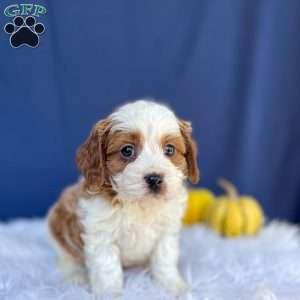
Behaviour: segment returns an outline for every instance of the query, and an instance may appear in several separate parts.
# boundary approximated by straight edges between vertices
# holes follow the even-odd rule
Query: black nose
[[[151,191],[157,191],[159,190],[161,185],[163,182],[163,177],[161,175],[153,173],[153,174],[146,175],[144,178],[149,187]]]

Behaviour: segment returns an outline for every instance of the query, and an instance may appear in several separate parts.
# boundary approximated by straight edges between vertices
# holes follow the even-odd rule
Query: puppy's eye
[[[166,156],[170,156],[169,157],[174,155],[175,153],[175,147],[173,145],[169,144],[167,144],[164,149],[164,153]]]
[[[135,151],[134,146],[130,145],[126,145],[121,148],[121,153],[122,157],[128,159],[134,157],[135,153]]]

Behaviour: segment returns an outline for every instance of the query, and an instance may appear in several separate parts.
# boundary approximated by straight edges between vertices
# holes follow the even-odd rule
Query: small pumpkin
[[[196,224],[194,223],[204,222],[206,218],[207,212],[208,207],[214,202],[215,197],[213,193],[207,189],[193,189],[189,191],[189,193],[186,210],[183,219],[183,223],[187,225]]]
[[[216,201],[209,207],[206,219],[207,223],[213,230],[222,235],[229,237],[236,237],[242,235],[251,236],[257,233],[263,225],[264,219],[263,211],[256,199],[250,196],[239,196],[235,186],[226,180],[221,179],[218,184],[225,190],[227,194],[216,198]]]

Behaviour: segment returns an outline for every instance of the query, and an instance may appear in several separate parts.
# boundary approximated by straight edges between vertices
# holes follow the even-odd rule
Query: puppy
[[[177,294],[184,292],[187,287],[178,270],[179,247],[178,242],[180,229],[187,198],[187,191],[183,181],[187,178],[193,183],[198,182],[199,174],[197,163],[197,146],[191,135],[192,129],[190,123],[176,118],[175,114],[165,106],[154,102],[141,100],[122,106],[105,119],[96,123],[87,139],[77,152],[77,165],[83,176],[77,183],[63,191],[59,199],[48,213],[48,225],[59,255],[62,269],[67,277],[80,282],[87,278],[93,293],[97,294],[110,293],[121,293],[123,285],[122,267],[138,266],[148,264],[154,279],[170,292]]]

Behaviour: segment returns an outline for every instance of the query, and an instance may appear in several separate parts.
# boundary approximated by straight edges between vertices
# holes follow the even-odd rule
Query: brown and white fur
[[[191,136],[191,123],[176,118],[173,112],[165,106],[151,101],[140,100],[122,106],[105,119],[96,123],[87,139],[77,152],[77,164],[83,176],[77,183],[63,191],[59,199],[49,212],[48,219],[49,228],[59,254],[62,269],[67,277],[77,281],[83,281],[86,277],[94,294],[112,293],[121,293],[123,284],[122,267],[127,267],[147,264],[150,268],[153,278],[169,291],[178,294],[182,293],[187,287],[178,270],[179,245],[178,241],[182,218],[188,195],[183,181],[187,178],[193,183],[197,182],[199,176],[196,145]],[[160,179],[155,190],[146,179],[149,174],[156,174]],[[124,157],[121,151],[128,144],[134,153],[131,158]],[[171,155],[165,149],[171,146],[174,150]]]

